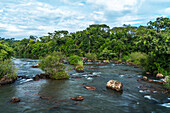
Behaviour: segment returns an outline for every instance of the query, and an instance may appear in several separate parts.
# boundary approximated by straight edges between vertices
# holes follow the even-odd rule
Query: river
[[[120,113],[128,112],[133,113],[168,113],[170,110],[170,99],[169,95],[159,91],[141,90],[141,87],[145,87],[150,88],[154,87],[163,88],[163,86],[158,84],[152,83],[148,83],[144,81],[138,81],[136,80],[144,75],[141,74],[145,71],[139,68],[135,68],[132,66],[123,65],[119,65],[112,63],[108,64],[105,66],[97,66],[94,64],[85,65],[85,73],[78,73],[74,70],[68,71],[70,75],[70,79],[68,80],[45,80],[33,81],[32,77],[33,77],[37,74],[44,73],[41,69],[30,67],[38,63],[38,60],[13,58],[13,61],[17,68],[17,72],[18,76],[26,76],[26,79],[19,79],[13,84],[2,86],[0,88],[0,113],[52,113],[50,112],[59,113]],[[123,83],[123,92],[121,93],[112,90],[106,89],[106,83],[110,80],[116,80]],[[84,101],[77,102],[70,99],[71,98],[80,95],[84,97]],[[22,102],[16,103],[9,103],[10,99],[15,96],[20,98]],[[84,88],[85,85],[90,85],[96,87],[96,91],[91,91]],[[68,69],[75,67],[73,65],[67,65]],[[48,97],[45,99],[41,99],[40,96]],[[98,75],[98,77],[90,77],[93,75]],[[78,77],[83,77],[78,79],[72,77]]]

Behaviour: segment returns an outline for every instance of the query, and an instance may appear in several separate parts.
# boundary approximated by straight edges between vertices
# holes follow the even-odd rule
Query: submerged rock
[[[13,103],[17,103],[21,101],[20,98],[16,97],[12,97],[11,101],[9,102]]]
[[[35,68],[38,68],[39,66],[39,64],[37,64],[31,67]]]
[[[117,91],[123,91],[123,84],[120,82],[113,80],[111,80],[107,82],[106,87],[112,89],[116,90]]]
[[[159,73],[155,76],[158,78],[163,78],[165,76],[163,74]]]
[[[79,101],[83,101],[84,100],[83,96],[78,96],[76,97],[72,97],[71,100]]]
[[[83,87],[89,90],[96,90],[96,87],[92,86],[85,86]]]

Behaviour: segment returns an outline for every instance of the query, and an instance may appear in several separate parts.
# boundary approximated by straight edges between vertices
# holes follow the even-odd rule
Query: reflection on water
[[[55,112],[62,112],[74,113],[78,112],[83,113],[87,112],[96,113],[104,113],[137,112],[141,113],[150,112],[169,112],[170,108],[170,100],[167,95],[157,92],[152,92],[145,90],[140,90],[139,87],[144,86],[152,87],[157,84],[153,84],[144,82],[138,82],[137,78],[141,77],[143,70],[132,66],[109,64],[105,66],[98,66],[90,64],[91,65],[85,65],[85,73],[77,73],[73,70],[69,71],[70,77],[82,77],[78,79],[74,78],[70,78],[69,80],[47,80],[33,81],[32,77],[43,72],[43,71],[37,68],[33,68],[30,66],[37,64],[39,60],[23,59],[13,59],[18,69],[18,76],[26,76],[27,74],[27,79],[20,79],[13,84],[5,86],[0,86],[0,113],[9,113],[14,112],[18,113],[25,112],[42,113]],[[106,89],[106,82],[112,79],[119,81],[123,83],[124,87],[122,93],[116,92],[112,90]],[[80,95],[84,97],[84,101],[80,102],[76,102],[69,99],[71,98]],[[21,99],[21,103],[9,103],[9,101],[13,96],[17,96]],[[85,85],[90,85],[96,87],[96,91],[90,91],[84,88]],[[98,75],[98,77],[91,77],[94,75]],[[157,85],[161,88],[163,86]]]

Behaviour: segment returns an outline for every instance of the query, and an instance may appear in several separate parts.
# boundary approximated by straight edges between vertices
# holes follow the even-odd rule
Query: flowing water
[[[105,66],[96,66],[95,64],[89,65],[85,65],[85,73],[78,73],[74,70],[69,71],[70,76],[69,80],[45,80],[33,81],[32,77],[33,77],[37,74],[43,73],[43,71],[37,68],[33,68],[30,66],[37,64],[38,60],[24,59],[12,59],[18,69],[18,76],[25,76],[26,79],[19,79],[13,84],[2,86],[0,88],[0,113],[52,113],[50,112],[59,113],[114,113],[122,113],[126,112],[135,113],[166,113],[170,112],[170,99],[169,95],[162,92],[157,91],[143,90],[139,89],[142,87],[152,88],[153,87],[163,88],[162,85],[152,83],[148,83],[143,81],[137,81],[138,78],[142,77],[143,70],[139,68],[135,68],[132,66],[121,65],[117,65],[113,63],[108,64]],[[110,80],[117,80],[123,83],[123,92],[121,93],[112,90],[106,89],[106,83]],[[10,99],[15,96],[21,98],[21,102],[17,103],[9,103]],[[84,97],[84,101],[74,101],[69,98],[80,95]],[[84,88],[87,84],[98,88],[94,91],[91,91]],[[72,68],[75,66],[67,65],[68,69]],[[98,75],[98,77],[90,77],[93,75]],[[46,97],[45,99],[41,99],[40,96]],[[78,79],[72,77],[78,77],[83,77]]]

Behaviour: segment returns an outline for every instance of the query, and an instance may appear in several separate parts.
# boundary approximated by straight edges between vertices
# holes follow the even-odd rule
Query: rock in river
[[[159,73],[155,76],[158,78],[163,78],[165,76],[163,74]]]
[[[16,79],[17,78],[12,78],[7,76],[6,74],[5,76],[3,76],[0,80],[0,85],[4,85],[14,83]]]
[[[83,101],[84,100],[83,96],[78,96],[76,97],[72,97],[71,100],[79,101]]]
[[[114,80],[110,80],[109,82],[108,80],[106,87],[112,89],[116,90],[117,91],[123,91],[123,84],[120,82]]]
[[[35,68],[38,68],[39,66],[39,64],[37,64],[31,67]]]
[[[12,97],[11,101],[9,102],[13,103],[17,103],[21,101],[18,97]]]
[[[96,87],[92,86],[85,86],[84,88],[88,89],[89,90],[96,90]]]

